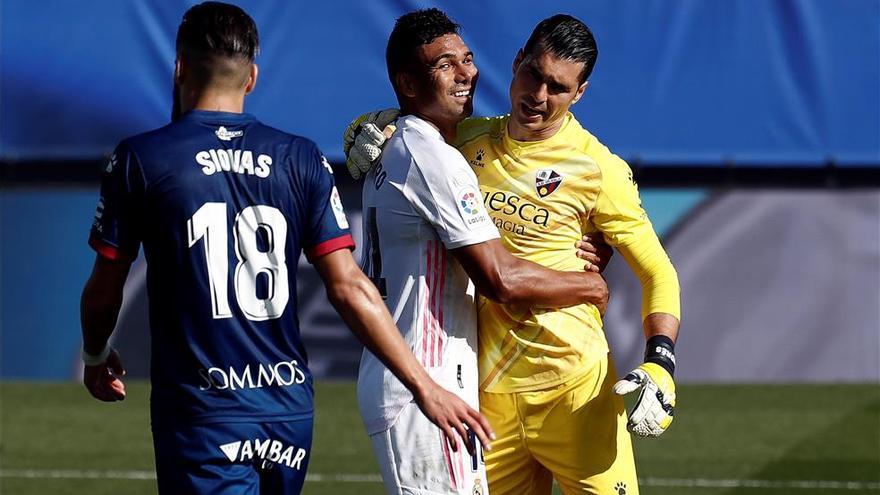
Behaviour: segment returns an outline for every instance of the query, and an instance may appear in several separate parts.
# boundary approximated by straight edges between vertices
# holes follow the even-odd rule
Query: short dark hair
[[[389,76],[393,85],[395,85],[395,77],[398,73],[412,70],[415,56],[419,47],[433,42],[437,38],[449,34],[459,34],[460,26],[454,22],[442,11],[436,8],[429,8],[410,12],[397,19],[389,38],[386,50],[386,63]]]
[[[220,2],[208,1],[192,7],[185,13],[177,32],[176,45],[177,54],[191,65],[194,75],[204,83],[214,82],[218,79],[233,78],[240,83],[241,68],[252,63],[259,51],[259,38],[255,22],[244,10],[237,6]]]
[[[590,29],[581,21],[569,15],[563,14],[557,14],[542,21],[535,27],[523,50],[526,55],[533,54],[535,49],[540,47],[561,59],[584,63],[584,68],[578,81],[583,84],[591,74],[598,55],[598,48],[594,37]]]

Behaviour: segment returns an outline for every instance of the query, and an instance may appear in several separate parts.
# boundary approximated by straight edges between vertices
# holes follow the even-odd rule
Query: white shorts
[[[428,420],[414,403],[409,403],[403,410],[395,423],[390,429],[371,435],[371,442],[378,461],[386,490],[389,495],[488,495],[487,481],[482,453],[477,441],[477,455],[472,459],[460,438],[458,452],[452,451],[441,430]]]

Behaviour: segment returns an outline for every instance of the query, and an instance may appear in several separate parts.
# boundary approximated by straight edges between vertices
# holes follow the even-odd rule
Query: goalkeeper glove
[[[663,433],[671,424],[674,418],[674,410],[676,399],[673,377],[675,364],[674,352],[674,344],[671,339],[663,335],[657,335],[648,339],[644,363],[615,384],[612,390],[619,395],[624,395],[637,390],[641,391],[629,416],[628,430],[637,435],[644,437],[656,437]]]
[[[343,141],[343,149],[347,159],[346,165],[352,178],[356,180],[369,171],[381,155],[383,145],[396,129],[393,123],[400,114],[399,109],[387,109],[379,111],[371,112],[361,115],[351,122],[344,132]]]

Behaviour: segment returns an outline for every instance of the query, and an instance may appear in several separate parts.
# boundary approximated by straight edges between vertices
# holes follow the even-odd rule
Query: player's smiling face
[[[538,45],[526,56],[521,50],[515,59],[513,67],[514,76],[510,88],[511,114],[509,125],[510,136],[516,140],[527,141],[543,140],[553,136],[561,126],[563,119],[570,107],[580,99],[586,89],[587,83],[581,84],[579,78],[585,63],[562,59],[543,49]]]
[[[478,70],[473,60],[473,53],[457,34],[448,34],[437,38],[430,43],[420,47],[418,57],[421,73],[419,78],[421,83],[415,88],[414,103],[415,109],[418,114],[438,127],[443,132],[451,126],[453,130],[460,121],[473,113],[473,99],[478,78]]]

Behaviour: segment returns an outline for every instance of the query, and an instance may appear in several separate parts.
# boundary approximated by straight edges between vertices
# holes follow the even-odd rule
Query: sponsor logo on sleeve
[[[457,195],[457,206],[462,217],[469,230],[487,223],[491,223],[489,218],[483,206],[479,192],[471,186],[461,189]]]
[[[103,233],[103,225],[102,220],[104,213],[105,207],[104,198],[105,197],[101,196],[98,201],[92,225],[98,233]]]
[[[537,170],[536,179],[536,190],[540,197],[543,198],[553,193],[558,188],[564,178],[555,171],[547,169]]]
[[[349,229],[349,224],[337,189],[334,185],[330,197],[330,203],[337,224],[340,229]]]
[[[105,173],[111,173],[117,164],[117,158],[115,154],[115,153],[110,156],[110,159],[105,169]]]
[[[474,215],[478,213],[479,204],[476,198],[476,195],[472,192],[469,191],[464,193],[461,199],[461,207],[464,212],[469,215]]]
[[[332,167],[329,163],[327,159],[322,155],[321,157],[322,165],[332,176],[334,173]]]
[[[230,131],[226,128],[224,126],[220,126],[215,132],[215,134],[220,140],[225,141],[230,141],[234,138],[240,137],[244,134],[242,130]]]
[[[102,218],[104,209],[104,198],[100,197],[97,204],[95,216],[94,217],[96,221],[100,220]]]

